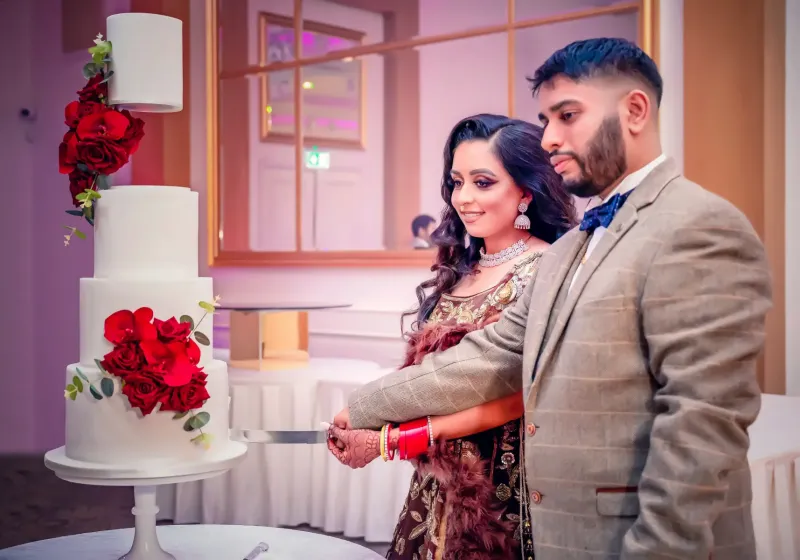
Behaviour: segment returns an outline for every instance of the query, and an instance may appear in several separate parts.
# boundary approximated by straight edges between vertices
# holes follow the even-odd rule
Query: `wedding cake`
[[[92,141],[90,124],[79,122],[62,146],[62,172],[69,172],[72,190],[73,175],[94,174],[89,189],[74,195],[76,208],[68,213],[85,218],[94,228],[94,277],[80,279],[80,361],[66,368],[66,461],[136,475],[143,472],[181,474],[189,467],[242,453],[241,445],[229,441],[228,364],[212,358],[214,313],[217,303],[210,278],[198,277],[198,194],[183,186],[107,186],[103,165],[92,166],[86,144]],[[95,43],[89,84],[102,107],[94,106],[81,95],[80,119],[93,118],[97,110],[104,119],[105,154],[124,153],[115,150],[139,144],[125,141],[145,125],[127,111],[170,112],[182,110],[182,21],[154,14],[128,13],[108,17],[108,40],[99,36]]]

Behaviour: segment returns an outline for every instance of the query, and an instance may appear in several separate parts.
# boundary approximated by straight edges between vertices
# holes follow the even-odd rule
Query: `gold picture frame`
[[[295,142],[295,103],[298,98],[302,103],[304,145],[328,148],[347,148],[364,150],[365,144],[366,81],[364,60],[350,57],[343,60],[331,60],[317,65],[259,74],[260,138],[261,142],[277,142],[290,144]],[[259,65],[265,66],[297,59],[294,49],[294,18],[267,12],[258,12],[258,45]],[[344,49],[362,46],[365,34],[359,31],[304,19],[301,25],[304,33],[326,37],[330,40],[344,42]],[[309,72],[300,81],[304,90],[298,97],[294,92],[294,72]],[[317,119],[319,126],[315,126],[315,100],[321,100],[322,113],[326,115]],[[271,27],[285,33],[285,41],[278,33],[276,42],[270,43]],[[330,117],[331,109],[326,103],[336,105],[340,114]]]

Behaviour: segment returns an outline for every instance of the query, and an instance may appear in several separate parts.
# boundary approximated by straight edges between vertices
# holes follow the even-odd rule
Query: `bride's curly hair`
[[[549,162],[549,154],[541,146],[543,129],[529,122],[492,114],[479,114],[461,120],[451,131],[444,149],[444,165],[440,192],[445,203],[440,224],[430,238],[438,250],[437,261],[431,269],[436,275],[416,288],[418,308],[407,315],[417,314],[411,330],[419,330],[431,314],[442,294],[449,293],[464,276],[472,273],[480,257],[480,250],[484,245],[483,239],[470,237],[465,244],[466,229],[451,201],[454,188],[451,172],[455,149],[463,142],[473,140],[489,140],[496,155],[517,186],[533,197],[526,214],[531,220],[530,234],[550,244],[576,224],[576,213],[571,196],[562,188],[561,179]]]

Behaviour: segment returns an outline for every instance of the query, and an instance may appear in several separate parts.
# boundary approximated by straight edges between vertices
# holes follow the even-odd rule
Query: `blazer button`
[[[536,427],[533,423],[529,423],[527,426],[527,434],[530,436],[534,436],[536,432]]]
[[[537,505],[541,503],[542,499],[542,495],[539,491],[533,490],[530,495],[532,502]]]

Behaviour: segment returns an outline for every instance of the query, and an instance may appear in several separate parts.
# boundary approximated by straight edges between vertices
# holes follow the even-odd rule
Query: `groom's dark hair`
[[[651,89],[656,98],[656,102],[660,107],[663,91],[663,83],[655,61],[634,43],[621,38],[595,38],[574,42],[553,53],[535,72],[530,78],[534,97],[543,85],[558,76],[564,76],[576,82],[584,79],[605,76],[624,76],[635,79]]]

